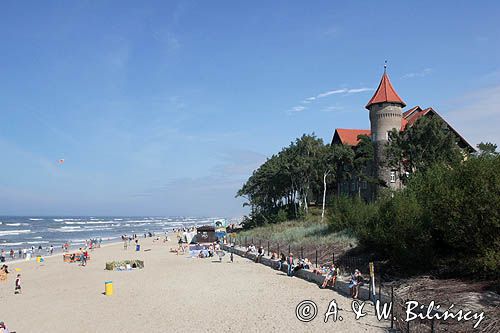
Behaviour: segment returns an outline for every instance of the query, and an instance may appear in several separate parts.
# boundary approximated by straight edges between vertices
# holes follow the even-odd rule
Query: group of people
[[[39,245],[38,248],[31,246],[31,248],[20,248],[15,251],[12,247],[8,253],[3,248],[0,252],[0,262],[5,262],[8,256],[10,260],[21,259],[29,259],[36,254],[40,255],[43,253],[43,249],[42,245]],[[54,251],[54,246],[50,245],[45,248],[47,254],[52,255]]]
[[[321,288],[325,288],[329,286],[335,287],[338,274],[338,269],[335,264],[322,266],[321,269],[316,269],[310,260],[306,258],[301,258],[296,262],[292,252],[287,257],[283,252],[278,255],[275,251],[271,255],[271,260],[278,260],[276,269],[281,270],[285,263],[287,264],[287,276],[293,276],[296,271],[303,269],[313,269],[313,272],[318,274],[325,275]],[[359,295],[359,289],[364,283],[364,279],[359,269],[356,269],[352,275],[349,283],[350,293],[352,298],[357,299]],[[247,247],[247,253],[257,253],[257,257],[256,262],[259,262],[261,257],[264,255],[264,251],[262,247],[257,248],[252,244]]]
[[[95,248],[101,248],[102,238],[95,238],[93,239],[85,240],[84,244],[84,248],[87,249],[93,250]]]
[[[284,264],[287,263],[287,275],[292,277],[294,273],[302,269],[311,269],[313,266],[312,262],[307,258],[299,258],[296,263],[292,252],[287,256],[283,253],[278,254],[274,252],[270,255],[272,260],[278,260],[277,269],[281,270]]]
[[[139,245],[139,239],[137,235],[138,234],[134,234],[129,236],[125,235],[122,235],[121,238],[123,242],[124,250],[127,250],[128,247],[131,243],[133,240],[135,243],[135,245]]]

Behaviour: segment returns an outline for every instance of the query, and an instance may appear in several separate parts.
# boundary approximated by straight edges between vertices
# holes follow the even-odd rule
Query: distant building
[[[341,144],[355,147],[359,143],[358,136],[363,135],[369,136],[374,144],[375,154],[373,171],[373,175],[384,182],[391,189],[400,189],[402,186],[400,178],[396,170],[391,169],[386,163],[385,146],[389,139],[389,134],[394,128],[403,131],[414,124],[416,120],[422,117],[438,116],[457,137],[459,147],[472,153],[475,149],[431,107],[423,109],[418,105],[405,111],[402,110],[407,105],[396,92],[391,83],[385,70],[377,89],[373,96],[369,101],[365,108],[369,110],[370,130],[364,129],[336,129],[332,139],[332,144]],[[374,193],[374,189],[370,189],[365,182],[361,182],[358,180],[352,179],[339,184],[340,192],[347,194],[352,194],[357,193],[368,199],[373,197]]]

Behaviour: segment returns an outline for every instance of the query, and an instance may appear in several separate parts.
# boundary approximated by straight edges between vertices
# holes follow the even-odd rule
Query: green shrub
[[[329,225],[333,231],[341,231],[346,229],[355,232],[364,230],[364,225],[376,215],[377,211],[376,205],[366,203],[358,197],[351,198],[349,197],[342,196],[334,199],[329,210]]]

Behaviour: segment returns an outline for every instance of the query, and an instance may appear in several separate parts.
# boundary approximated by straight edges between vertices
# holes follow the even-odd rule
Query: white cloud
[[[426,68],[419,72],[408,73],[402,76],[403,79],[407,78],[424,77],[432,73],[432,69],[430,68]]]
[[[324,92],[317,95],[306,98],[299,103],[307,105],[316,102],[320,99],[333,95],[342,94],[347,95],[365,92],[374,90],[371,88],[361,87],[363,88],[346,88],[336,89]],[[302,105],[298,105],[293,107],[289,112],[291,113],[296,112],[300,112],[305,111],[306,107]]]
[[[374,90],[371,88],[359,88],[355,89],[348,89],[347,93],[351,94],[352,93],[358,93],[363,92],[370,91]]]
[[[319,94],[318,94],[316,98],[322,98],[335,94],[345,93],[348,92],[348,89],[339,89],[337,90],[333,90],[329,91]]]
[[[300,106],[295,106],[289,111],[294,112],[301,112],[305,110],[307,108],[303,106],[298,105]]]

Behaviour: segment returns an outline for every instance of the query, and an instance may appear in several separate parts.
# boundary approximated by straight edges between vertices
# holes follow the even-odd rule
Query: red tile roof
[[[382,103],[387,102],[401,104],[403,108],[407,105],[404,102],[399,96],[394,89],[389,79],[388,75],[384,72],[378,87],[375,93],[366,106],[367,110],[372,105],[378,103]]]
[[[418,109],[417,109],[412,112],[406,113],[406,111],[403,115],[403,119],[405,119],[409,125],[414,125],[412,124],[421,117],[424,116],[431,111],[433,111],[433,109],[431,108],[421,109],[419,106]]]
[[[334,140],[336,135],[337,136],[341,143],[347,145],[356,146],[359,142],[358,136],[361,135],[365,135],[369,136],[371,135],[371,131],[370,130],[358,129],[335,129]]]

